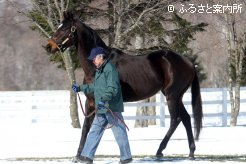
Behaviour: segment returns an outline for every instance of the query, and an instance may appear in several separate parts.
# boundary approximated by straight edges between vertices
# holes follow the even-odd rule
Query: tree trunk
[[[148,114],[148,107],[144,106],[140,106],[142,107],[138,107],[136,112],[136,116],[147,116]],[[136,119],[134,127],[148,127],[148,120],[146,119]],[[149,99],[145,99],[145,100],[140,101],[144,103],[148,102]]]
[[[140,106],[142,107],[138,107],[136,112],[136,116],[156,116],[156,111],[155,106]],[[148,127],[148,125],[156,125],[156,119],[136,119],[134,127]],[[145,103],[152,102],[156,102],[156,98],[157,97],[153,96],[149,98],[141,101],[141,102]]]
[[[115,21],[114,23],[115,18],[115,14],[114,7],[111,2],[108,1],[108,11],[109,19],[108,17],[109,21],[109,25],[108,30],[109,28],[108,39],[108,44],[111,48],[114,44],[114,38],[115,40],[114,32],[115,28],[114,30],[114,25]]]
[[[240,85],[237,85],[235,88],[235,93],[234,106],[232,112],[231,110],[231,115],[230,126],[236,126],[237,124],[237,118],[239,113],[240,105]]]
[[[242,72],[242,67],[243,59],[244,55],[243,46],[245,43],[245,33],[242,35],[238,35],[237,31],[236,30],[236,20],[234,15],[229,13],[226,13],[227,31],[226,35],[228,44],[228,61],[229,81],[229,89],[231,108],[231,115],[230,126],[236,126],[237,124],[237,119],[240,109],[240,88]],[[235,70],[235,74],[233,72],[233,67]],[[233,79],[233,75],[236,75],[235,76],[235,79]],[[235,86],[234,91],[233,93],[233,86]],[[239,38],[237,37],[240,36]]]
[[[237,48],[235,52],[236,52],[235,56],[236,60],[235,64],[236,72],[236,76],[235,93],[235,108],[232,114],[231,121],[230,125],[232,126],[236,126],[237,124],[237,119],[240,109],[240,86],[242,77],[242,73],[243,61],[245,55],[244,48],[246,47],[242,47],[245,45],[246,41],[246,34],[244,33],[243,35],[239,35],[241,36],[238,41],[237,44]]]
[[[71,88],[72,83],[73,85],[76,81],[75,75],[74,70],[74,69],[71,58],[70,54],[68,50],[67,50],[63,53],[62,54],[63,60],[65,64],[66,69],[70,82],[71,85],[70,86],[69,86],[70,90],[70,107],[69,105],[70,111],[71,123],[74,129],[75,128],[81,128],[81,127],[78,114],[77,97],[76,93],[73,92]]]
[[[151,106],[149,107],[148,108],[148,115],[152,116],[156,116],[156,110],[155,106]],[[156,125],[156,119],[149,119],[148,121],[148,125]],[[156,102],[156,96],[153,96],[149,98],[149,102]]]
[[[144,106],[137,108],[136,115],[137,116],[154,116],[156,115],[156,111],[154,106],[149,107],[145,106]],[[148,127],[148,125],[156,125],[156,119],[142,119],[138,120],[138,118],[135,122],[135,126],[133,127]],[[144,37],[139,35],[137,37],[136,35],[135,48],[138,49],[143,49],[144,45]],[[142,101],[143,102],[156,102],[156,100],[155,96],[153,96],[149,98]]]

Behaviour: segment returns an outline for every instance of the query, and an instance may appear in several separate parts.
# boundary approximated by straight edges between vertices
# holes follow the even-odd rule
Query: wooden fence
[[[6,123],[10,124],[13,123],[17,124],[44,123],[51,123],[70,122],[69,103],[69,91],[61,90],[63,91],[12,91],[0,92],[0,123]],[[228,92],[226,88],[209,88],[201,89],[204,117],[203,121],[205,126],[228,126],[230,119],[230,106]],[[132,124],[137,119],[156,119],[157,123],[158,124],[163,127],[169,125],[170,118],[165,98],[162,94],[158,93],[156,96],[156,102],[144,102],[142,101],[129,103],[125,103],[125,107],[124,118],[128,124]],[[241,87],[241,106],[240,113],[238,117],[238,125],[246,125],[246,87]],[[136,116],[136,109],[143,106],[155,106],[156,110],[156,116]],[[192,115],[191,98],[191,94],[188,90],[184,95],[183,100],[184,104],[188,112]],[[85,98],[82,93],[82,100],[84,104]],[[83,119],[82,112],[78,111],[80,112],[80,118]]]

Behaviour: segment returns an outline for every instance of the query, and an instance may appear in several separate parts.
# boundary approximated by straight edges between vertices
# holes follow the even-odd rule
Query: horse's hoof
[[[163,154],[161,153],[157,153],[156,156],[158,158],[162,158],[163,156]]]
[[[193,156],[189,156],[188,159],[191,160],[195,160],[195,157]]]
[[[72,163],[78,163],[79,161],[78,160],[78,156],[74,156],[72,159]]]

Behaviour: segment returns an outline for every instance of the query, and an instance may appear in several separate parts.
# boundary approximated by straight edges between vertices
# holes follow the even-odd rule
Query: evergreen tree
[[[88,1],[82,1],[68,0],[54,1],[46,0],[48,1],[38,0],[32,0],[32,4],[33,6],[31,10],[26,15],[33,21],[33,25],[30,27],[34,30],[38,31],[45,37],[50,37],[56,30],[58,26],[62,23],[63,17],[63,11],[67,10],[71,10],[82,3],[88,3]],[[77,99],[77,95],[72,91],[71,86],[72,84],[76,82],[75,74],[74,71],[77,66],[78,68],[77,56],[73,54],[75,53],[74,48],[70,48],[72,49],[69,49],[63,53],[59,52],[50,55],[50,60],[56,64],[57,64],[58,68],[61,68],[66,69],[71,85],[69,86],[70,90],[70,116],[72,121],[71,125],[75,128],[80,128],[80,124],[78,114]]]
[[[200,81],[205,80],[207,77],[203,67],[201,63],[198,59],[198,54],[194,54],[192,49],[187,46],[190,42],[195,40],[193,36],[197,33],[205,31],[205,27],[209,24],[201,23],[193,25],[192,23],[181,17],[175,13],[166,15],[164,19],[163,16],[158,17],[157,15],[154,16],[159,19],[148,19],[143,22],[144,26],[140,29],[140,27],[136,27],[130,34],[131,38],[137,35],[141,35],[141,36],[150,38],[154,36],[158,40],[158,45],[151,46],[151,43],[143,49],[136,50],[139,52],[145,52],[163,49],[167,50],[171,50],[183,55],[189,59],[195,65],[198,75]],[[164,22],[172,25],[172,29],[166,28],[160,20]],[[152,42],[151,38],[150,42]]]
[[[167,49],[172,50],[187,57],[193,62],[196,67],[200,81],[206,79],[206,74],[198,58],[198,54],[194,54],[192,50],[188,46],[189,43],[194,40],[194,36],[196,33],[204,31],[207,24],[205,23],[193,24],[185,19],[180,17],[177,13],[169,13],[167,7],[169,3],[168,1],[146,1],[130,2],[120,3],[123,1],[110,0],[109,7],[111,4],[111,9],[109,8],[108,13],[109,19],[111,23],[109,26],[109,32],[114,33],[110,45],[114,45],[124,51],[139,52],[154,51],[152,50]],[[136,36],[140,36],[144,38],[145,42],[144,47],[145,48],[136,50],[134,45],[133,47],[130,42],[131,38],[136,38]],[[183,2],[182,0],[177,1]]]
[[[71,0],[67,1],[64,1],[68,3],[60,4],[56,4],[55,2],[57,1],[49,1],[33,0],[32,2],[34,7],[28,12],[27,16],[33,21],[33,25],[30,27],[32,30],[39,31],[42,36],[47,38],[51,36],[56,30],[59,25],[60,25],[62,20],[63,20],[63,11],[68,10],[72,10],[76,9],[76,7],[80,6],[81,3],[87,4],[91,1],[86,0],[82,1]],[[56,64],[58,68],[66,69],[65,68],[65,64],[62,56],[59,52],[54,54],[49,54],[50,61]],[[78,62],[76,54],[75,56],[76,51],[72,47],[69,51],[71,55],[70,54],[72,61],[74,69],[75,68],[79,67],[79,63]],[[56,6],[60,6],[60,8],[58,7]]]

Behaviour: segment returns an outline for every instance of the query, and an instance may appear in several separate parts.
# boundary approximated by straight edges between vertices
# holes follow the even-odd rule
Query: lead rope
[[[128,127],[122,119],[116,114],[111,110],[108,108],[107,108],[109,112],[123,124],[127,129],[129,132],[129,128]]]
[[[86,118],[91,117],[95,112],[96,114],[97,109],[96,109],[91,113],[88,115],[85,114],[85,111],[83,107],[81,99],[79,93],[77,94],[79,99],[80,105],[80,106],[85,117],[88,117]],[[127,129],[129,132],[129,128],[128,127],[122,119],[116,114],[111,110],[109,108],[105,108],[112,114],[112,116],[118,119]],[[108,129],[113,127],[116,123],[116,121],[114,121],[114,122],[111,126],[107,127],[103,127],[104,129]]]
[[[85,117],[88,117],[86,118],[91,117],[95,112],[96,114],[97,109],[96,109],[91,113],[88,115],[87,116],[83,107],[81,99],[79,93],[77,94],[79,99],[80,105],[80,106]]]

